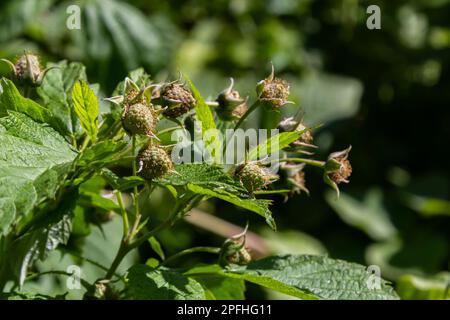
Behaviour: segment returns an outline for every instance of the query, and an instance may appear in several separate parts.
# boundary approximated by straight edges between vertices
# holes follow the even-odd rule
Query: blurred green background
[[[291,98],[296,104],[283,109],[283,116],[294,115],[299,105],[304,110],[306,122],[311,125],[323,123],[322,127],[315,131],[315,142],[319,147],[318,156],[324,158],[331,152],[353,145],[350,157],[353,167],[350,185],[342,185],[340,201],[336,201],[333,192],[323,184],[319,171],[306,169],[306,183],[312,195],[302,194],[285,203],[283,197],[275,196],[273,210],[279,229],[278,234],[268,231],[261,220],[222,202],[213,202],[201,209],[241,227],[250,220],[250,229],[261,236],[262,246],[272,253],[326,253],[332,257],[380,267],[382,275],[395,283],[401,296],[405,298],[441,297],[449,280],[450,236],[450,172],[449,168],[450,126],[450,0],[376,1],[338,0],[231,0],[185,0],[149,1],[87,0],[83,1],[15,0],[0,2],[0,57],[13,59],[26,49],[41,54],[43,62],[65,59],[84,62],[90,82],[101,84],[102,96],[108,96],[129,71],[142,65],[157,81],[177,77],[178,70],[188,74],[205,97],[212,99],[227,86],[229,77],[234,77],[240,94],[254,96],[255,83],[269,74],[271,61],[278,75],[291,83]],[[167,255],[194,245],[220,245],[223,239],[213,227],[199,227],[187,222],[160,236]],[[107,241],[96,228],[84,248],[86,255],[96,259],[102,252],[105,265],[117,248]],[[70,30],[65,27],[67,6],[77,4],[81,9],[81,30]],[[368,30],[366,9],[372,3],[381,7],[381,30]],[[248,298],[279,298],[273,293],[250,286],[246,289]],[[271,119],[256,113],[248,124],[266,127]],[[165,194],[148,205],[155,212],[164,212]],[[104,227],[106,237],[120,237],[114,221]],[[156,257],[149,246],[128,260]],[[54,253],[42,268],[62,263],[61,253]],[[54,291],[58,284],[51,279],[45,279],[37,284]],[[0,64],[0,74],[7,75],[7,66]]]

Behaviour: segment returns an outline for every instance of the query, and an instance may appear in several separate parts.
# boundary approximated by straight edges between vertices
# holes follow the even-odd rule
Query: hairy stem
[[[308,165],[315,166],[321,168],[322,168],[325,166],[325,162],[316,160],[300,158],[284,158],[286,159],[281,159],[277,161],[280,162],[288,162],[299,163],[303,163]]]
[[[162,262],[162,265],[166,265],[183,256],[194,253],[204,253],[219,254],[221,249],[222,248],[214,247],[205,247],[201,246],[203,247],[195,247],[183,250],[173,255]]]
[[[129,225],[128,214],[125,207],[123,199],[122,194],[120,191],[116,190],[115,193],[120,209],[122,217],[123,229],[123,235],[128,235],[129,229]]]

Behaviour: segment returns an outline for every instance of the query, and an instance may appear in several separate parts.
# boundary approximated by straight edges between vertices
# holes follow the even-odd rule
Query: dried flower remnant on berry
[[[158,102],[165,110],[163,111],[163,115],[169,118],[173,119],[178,117],[188,112],[195,107],[196,101],[191,92],[187,89],[180,83],[176,81],[164,85],[161,87]]]
[[[149,145],[143,148],[139,153],[137,159],[138,169],[139,167],[138,174],[146,180],[152,180],[161,177],[173,169],[173,164],[171,158],[164,148],[159,146],[149,144]]]
[[[276,109],[281,107],[288,103],[287,99],[288,99],[290,92],[290,87],[288,82],[282,79],[275,78],[274,73],[274,68],[272,64],[272,71],[270,75],[265,79],[261,81],[257,84],[257,93],[259,100],[263,102]]]
[[[352,167],[348,159],[348,155],[351,148],[350,146],[348,149],[330,154],[328,161],[332,161],[336,162],[339,166],[339,168],[335,170],[329,172],[328,175],[332,181],[338,184],[343,182],[348,183],[348,179],[352,172]]]
[[[246,99],[242,98],[237,90],[233,90],[234,81],[231,77],[231,82],[230,86],[220,93],[217,99],[218,106],[216,110],[218,115],[221,120],[226,121],[232,121],[240,119],[244,115],[248,108]]]
[[[258,191],[266,187],[270,184],[278,179],[278,176],[272,173],[266,168],[260,164],[256,162],[247,162],[249,163],[242,164],[237,167],[234,174],[235,176],[240,182],[245,189],[252,194],[256,191]]]
[[[39,86],[41,83],[45,74],[49,69],[43,70],[38,56],[34,54],[30,53],[25,53],[18,58],[15,64],[8,60],[4,59],[0,59],[2,61],[9,65],[13,73],[13,77],[18,84],[22,85],[35,86]]]

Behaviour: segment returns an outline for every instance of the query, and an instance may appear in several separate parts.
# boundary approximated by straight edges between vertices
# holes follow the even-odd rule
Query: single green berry
[[[138,134],[143,135],[152,136],[156,125],[157,116],[155,110],[154,112],[153,106],[142,103],[138,103],[127,107],[126,106],[122,118],[122,123],[125,130],[132,135]]]
[[[219,256],[219,264],[223,266],[230,264],[246,265],[252,261],[252,258],[248,248],[245,246],[246,240],[247,226],[243,232],[232,237],[227,239],[223,244],[220,251]]]
[[[240,265],[245,265],[249,264],[252,260],[252,258],[248,250],[244,245],[240,249],[234,252],[229,253],[225,258],[229,264],[230,263]]]
[[[161,177],[173,169],[173,164],[171,158],[168,154],[162,147],[154,145],[148,145],[141,150],[138,155],[137,160],[139,171],[138,170],[139,175],[145,179],[149,180],[156,179]]]
[[[255,162],[251,162],[240,165],[236,168],[235,173],[236,178],[240,181],[244,188],[248,190],[251,193],[262,189],[266,187],[271,183],[278,179],[278,176],[274,175],[267,169],[261,165]]]
[[[163,86],[161,89],[160,96],[158,100],[162,107],[166,108],[163,113],[164,116],[174,119],[188,112],[195,107],[196,101],[190,91],[186,89],[183,85],[178,82],[173,82]]]

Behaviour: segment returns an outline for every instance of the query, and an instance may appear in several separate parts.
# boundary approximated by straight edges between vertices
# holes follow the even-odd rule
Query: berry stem
[[[204,253],[219,254],[221,249],[222,248],[214,247],[209,247],[202,246],[198,247],[194,247],[183,250],[169,257],[165,260],[163,261],[161,265],[166,265],[183,256],[194,253]]]
[[[281,162],[285,162],[302,163],[313,166],[317,167],[322,168],[325,166],[325,162],[316,160],[300,158],[286,158],[284,159],[280,159],[276,161]]]
[[[122,216],[123,228],[123,235],[127,235],[129,231],[129,225],[128,214],[125,207],[123,199],[122,194],[120,191],[116,190],[115,193],[121,212]]]
[[[134,224],[131,230],[131,237],[135,235],[134,234],[139,224],[141,217],[138,198],[139,194],[137,185],[133,189],[133,196],[134,218]],[[134,134],[132,137],[132,154],[134,158],[136,155],[136,138]],[[132,170],[133,176],[137,176],[137,170],[136,161],[132,161]]]

